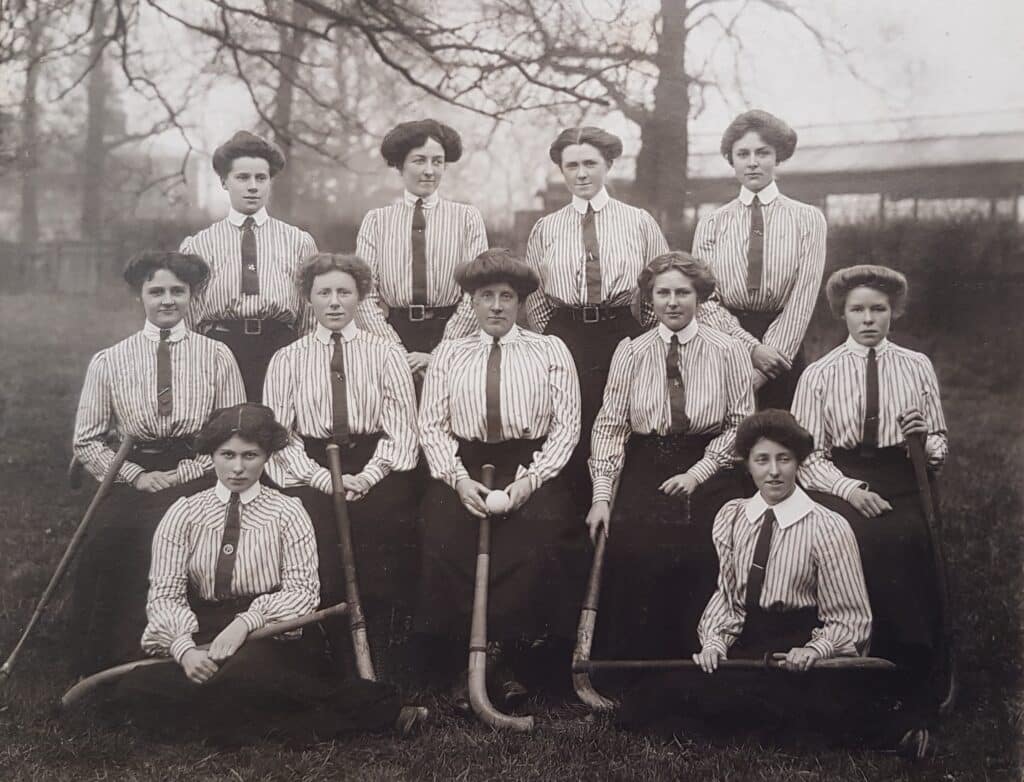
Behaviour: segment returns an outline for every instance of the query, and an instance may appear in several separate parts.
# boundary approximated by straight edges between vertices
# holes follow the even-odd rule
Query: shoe
[[[401,708],[395,723],[395,731],[401,738],[407,738],[413,735],[423,727],[429,718],[429,711],[426,707],[405,705]]]
[[[466,717],[471,714],[472,709],[469,697],[468,684],[468,671],[463,671],[456,679],[449,691],[448,696],[452,703],[453,710]]]
[[[897,747],[897,752],[909,762],[920,762],[933,751],[929,731],[925,728],[909,729],[901,739]]]

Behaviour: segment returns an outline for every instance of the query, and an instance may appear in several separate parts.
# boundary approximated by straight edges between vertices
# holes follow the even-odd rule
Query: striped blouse
[[[416,197],[406,191],[403,198],[386,207],[369,211],[364,218],[357,236],[356,253],[370,266],[373,276],[371,292],[361,304],[357,314],[360,327],[371,333],[401,343],[398,333],[387,323],[385,311],[389,308],[404,308],[413,303],[412,258],[411,230]],[[444,335],[446,339],[468,336],[477,330],[477,322],[468,299],[455,281],[454,270],[459,263],[471,261],[488,248],[486,230],[480,211],[474,206],[440,198],[435,193],[424,200],[426,261],[427,265],[427,305],[431,307],[459,306],[455,315],[447,322]]]
[[[157,408],[157,357],[160,330],[148,321],[142,330],[94,356],[88,368],[76,415],[73,442],[74,454],[97,480],[102,480],[114,457],[114,452],[107,444],[108,435],[114,432],[131,435],[138,442],[190,437],[198,433],[214,409],[231,406],[246,401],[240,373],[232,353],[225,345],[190,331],[180,322],[172,331],[169,341],[173,401],[171,416],[159,416]],[[177,475],[181,483],[196,479],[213,468],[210,456],[200,455],[193,459],[184,459],[177,464]],[[118,482],[132,484],[144,471],[142,466],[126,460],[118,472]]]
[[[872,616],[856,540],[847,522],[842,517],[815,503],[798,486],[790,497],[773,507],[776,517],[759,606],[776,611],[797,610],[817,606],[821,626],[813,630],[807,644],[825,658],[864,654],[870,637]],[[720,564],[718,586],[706,606],[697,628],[702,647],[716,649],[725,655],[742,632],[745,620],[746,588],[762,517],[769,507],[759,493],[752,498],[731,500],[717,513],[712,534]]]
[[[807,367],[798,383],[793,404],[794,417],[814,436],[815,450],[801,466],[799,478],[805,488],[826,492],[848,500],[852,490],[866,486],[863,482],[844,476],[831,460],[831,448],[853,449],[859,446],[862,438],[865,409],[865,388],[867,349],[848,336],[847,341]],[[897,417],[912,406],[921,411],[928,428],[925,447],[929,463],[934,469],[940,468],[948,453],[947,429],[941,405],[938,382],[930,360],[923,354],[885,340],[876,348],[879,386],[879,447],[901,446],[905,441]]]
[[[373,486],[393,471],[411,470],[417,463],[416,401],[412,378],[405,355],[397,345],[362,331],[351,322],[343,333],[342,348],[345,365],[347,410],[350,433],[358,435],[382,433],[375,451],[359,475]],[[271,359],[265,381],[263,400],[274,412],[275,418],[291,432],[288,446],[272,456],[267,466],[268,475],[281,487],[309,485],[328,494],[332,491],[331,473],[305,454],[303,438],[327,439],[334,432],[330,364],[334,349],[329,330],[319,324],[315,332],[279,350]]]
[[[241,495],[240,530],[230,588],[231,597],[255,597],[248,609],[238,615],[252,632],[268,624],[293,619],[313,612],[319,601],[318,559],[313,525],[300,501],[257,483]],[[171,656],[179,662],[185,653],[196,646],[191,635],[199,630],[198,620],[188,601],[189,587],[202,600],[214,600],[215,579],[230,491],[219,482],[215,487],[176,501],[168,510],[154,534],[149,590],[146,608],[148,623],[142,637],[142,648],[148,655]]]
[[[528,240],[526,260],[540,275],[541,287],[527,299],[527,313],[532,326],[542,333],[558,307],[581,307],[586,304],[587,288],[582,222],[587,206],[586,200],[574,198],[573,202],[558,210],[541,218],[534,226]],[[611,198],[602,190],[591,202],[595,210],[595,224],[600,251],[602,302],[609,306],[629,305],[639,274],[653,258],[668,251],[667,242],[655,219],[646,211]],[[644,325],[653,325],[653,313],[645,307]]]
[[[521,469],[517,477],[528,475],[535,489],[558,474],[567,462],[580,437],[580,393],[574,362],[565,344],[557,337],[541,335],[514,326],[502,340],[500,397],[503,440],[547,438],[528,467]],[[419,419],[421,444],[433,477],[454,487],[459,480],[469,475],[457,454],[457,439],[485,441],[487,433],[486,414],[486,365],[494,339],[481,331],[470,337],[442,342],[436,350],[425,379]]]
[[[254,318],[277,320],[296,327],[300,334],[307,333],[314,324],[313,317],[295,284],[295,273],[302,262],[317,253],[317,246],[309,233],[268,215],[265,208],[254,214],[260,294],[256,296],[241,294],[241,226],[246,216],[232,209],[226,218],[183,240],[179,251],[200,255],[211,267],[210,279],[205,288],[193,296],[189,323],[197,327],[216,321]]]
[[[593,426],[589,464],[593,487],[593,502],[609,501],[613,486],[624,465],[626,443],[632,433],[666,435],[671,425],[670,403],[665,366],[672,332],[660,323],[658,328],[632,340],[628,338],[621,341],[613,357],[601,409]],[[754,411],[749,355],[741,343],[715,330],[692,322],[680,332],[680,368],[685,390],[685,409],[691,425],[689,432],[696,435],[717,434],[707,447],[703,458],[687,470],[701,484],[732,463],[732,448],[738,423]]]
[[[701,308],[701,320],[731,334],[747,344],[750,349],[762,342],[792,360],[803,341],[817,299],[824,268],[827,226],[823,214],[816,208],[780,194],[774,182],[758,194],[762,202],[765,227],[762,283],[758,291],[747,290],[747,256],[751,219],[750,204],[754,194],[744,187],[739,196],[702,219],[696,228],[692,253],[710,264],[717,281],[716,299],[725,307],[707,306]],[[760,340],[746,332],[728,310],[780,313]]]

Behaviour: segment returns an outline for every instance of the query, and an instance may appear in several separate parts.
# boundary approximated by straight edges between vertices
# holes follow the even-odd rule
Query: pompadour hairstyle
[[[204,287],[210,275],[210,267],[199,255],[182,253],[175,251],[165,251],[147,250],[134,255],[125,266],[123,278],[133,291],[139,292],[145,282],[149,281],[158,270],[165,269],[173,273],[182,281],[189,285],[190,291],[193,295]]]
[[[321,252],[311,257],[301,264],[296,273],[295,280],[296,285],[304,299],[309,299],[314,281],[317,276],[336,270],[349,274],[354,279],[360,299],[364,299],[369,294],[372,283],[372,273],[368,265],[358,256],[354,254],[326,253]]]
[[[846,299],[850,291],[858,287],[867,287],[887,294],[894,318],[902,315],[905,309],[908,286],[907,278],[900,272],[881,265],[862,264],[837,270],[829,278],[826,284],[826,294],[833,316],[843,319]]]
[[[716,280],[708,263],[684,251],[671,251],[653,258],[638,275],[638,291],[650,301],[655,278],[659,275],[673,270],[680,272],[692,281],[699,302],[704,302],[715,292]]]
[[[472,261],[460,263],[454,272],[456,281],[465,292],[472,294],[481,287],[500,282],[506,282],[516,291],[521,301],[536,290],[539,286],[540,281],[536,272],[523,261],[517,258],[507,248],[491,248],[481,253]]]
[[[276,144],[248,131],[239,130],[230,139],[215,150],[212,160],[212,166],[222,180],[226,179],[230,172],[234,160],[241,157],[263,158],[268,162],[270,178],[275,177],[285,166],[286,162],[282,151]]]
[[[210,455],[228,440],[237,434],[241,439],[258,444],[268,456],[286,446],[289,439],[287,429],[275,420],[273,412],[269,407],[256,403],[243,403],[232,407],[215,410],[196,437],[194,446],[197,453]]]
[[[549,157],[555,165],[561,167],[563,150],[570,145],[588,144],[598,149],[605,161],[610,164],[622,155],[623,147],[621,139],[617,136],[600,128],[593,126],[583,126],[564,129],[549,147]]]
[[[734,443],[734,451],[739,458],[745,462],[753,448],[761,439],[767,439],[782,445],[794,453],[798,461],[802,463],[813,452],[814,444],[812,435],[800,425],[790,412],[778,409],[765,409],[745,418],[738,427]]]
[[[764,142],[775,150],[777,162],[781,163],[792,157],[797,145],[798,135],[789,125],[779,118],[763,110],[752,110],[743,113],[736,117],[725,130],[721,139],[720,152],[731,165],[733,144],[750,131],[756,132]]]
[[[381,144],[380,153],[389,166],[401,170],[410,151],[425,144],[428,138],[432,138],[440,144],[444,150],[446,163],[456,163],[461,157],[463,149],[460,134],[451,127],[432,118],[399,123],[386,134]]]

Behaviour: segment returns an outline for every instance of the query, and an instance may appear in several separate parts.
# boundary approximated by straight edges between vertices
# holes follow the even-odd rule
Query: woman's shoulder
[[[826,219],[821,209],[814,205],[806,202],[800,201],[784,194],[780,193],[778,197],[780,199],[780,203],[816,222],[826,223]]]
[[[888,344],[888,349],[892,350],[894,354],[910,362],[929,369],[933,369],[932,361],[925,353],[908,348],[890,341]]]
[[[813,506],[809,520],[814,524],[816,533],[830,538],[843,537],[853,538],[853,532],[848,521],[839,513],[813,500]]]
[[[834,366],[838,361],[849,353],[844,343],[837,346],[819,358],[808,364],[804,371],[805,376],[808,372],[813,376],[827,371],[829,368]]]

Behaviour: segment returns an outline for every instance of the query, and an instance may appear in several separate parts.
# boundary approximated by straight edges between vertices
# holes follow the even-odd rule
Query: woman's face
[[[243,493],[259,480],[269,455],[259,445],[236,434],[216,448],[212,456],[216,474],[220,482],[232,492]]]
[[[861,286],[849,291],[844,304],[844,319],[850,335],[856,342],[868,348],[874,348],[886,338],[890,330],[892,313],[889,296],[885,293],[866,286]]]
[[[518,294],[514,288],[506,282],[496,282],[477,289],[472,296],[472,303],[480,328],[490,336],[500,338],[507,334],[516,323],[520,304]]]
[[[569,145],[563,149],[560,169],[566,183],[572,193],[585,200],[591,200],[604,186],[611,164],[606,162],[600,151],[593,145],[585,144]]]
[[[228,193],[231,205],[235,210],[245,215],[252,215],[266,205],[271,189],[271,180],[269,163],[266,159],[257,157],[240,157],[233,160],[229,173],[223,181],[223,186]]]
[[[651,297],[654,312],[659,321],[672,331],[679,331],[688,325],[695,316],[699,305],[696,290],[691,279],[679,270],[672,269],[655,276],[652,282]]]
[[[737,181],[755,193],[759,192],[773,181],[777,160],[775,148],[766,143],[756,131],[749,131],[734,143],[732,149],[732,164]]]
[[[443,146],[435,139],[429,136],[422,146],[411,149],[407,154],[400,171],[406,189],[413,195],[419,198],[426,198],[436,191],[444,174],[446,161]]]
[[[188,310],[191,298],[190,286],[169,269],[158,269],[149,280],[142,283],[139,298],[143,305],[147,320],[159,329],[171,329],[183,319]]]
[[[747,467],[757,488],[768,505],[774,505],[789,497],[794,491],[799,463],[793,451],[781,444],[763,437],[752,448],[747,459]]]
[[[326,273],[318,275],[313,279],[309,300],[316,318],[321,325],[332,331],[341,331],[351,322],[361,299],[356,281],[352,275],[336,268]]]

